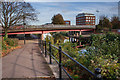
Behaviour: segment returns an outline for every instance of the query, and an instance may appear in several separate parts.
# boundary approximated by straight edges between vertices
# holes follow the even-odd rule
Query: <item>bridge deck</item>
[[[43,57],[41,53],[39,52],[38,45],[37,43],[30,43],[25,45],[20,49],[15,50],[6,56],[2,58],[2,62],[3,66],[2,67],[3,73],[2,77],[5,78],[33,78],[48,77],[52,77],[53,75],[53,74],[46,61]]]

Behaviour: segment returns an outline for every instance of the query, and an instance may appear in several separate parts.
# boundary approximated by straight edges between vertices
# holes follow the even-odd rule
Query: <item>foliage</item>
[[[2,45],[2,56],[4,56],[10,52],[12,50],[18,47],[19,47],[18,44],[18,39],[5,38],[3,36]]]
[[[76,56],[78,53],[78,48],[76,48],[77,44],[75,43],[68,42],[60,44],[62,46],[62,50],[69,54],[71,57],[76,57]]]
[[[4,42],[5,41],[7,45],[12,46],[17,46],[18,44],[18,39],[6,38],[4,38]]]
[[[55,43],[59,44],[64,42],[66,33],[62,32],[52,32],[54,33],[50,33],[54,39],[54,43],[57,44]]]
[[[104,16],[102,16],[99,22],[99,25],[103,28],[109,28],[107,29],[112,28],[112,25],[108,18]]]
[[[96,26],[96,30],[97,32],[101,32],[102,30],[107,28],[107,29],[111,30],[112,29],[119,29],[120,27],[120,22],[118,17],[117,16],[113,16],[111,19],[111,21],[106,17],[105,16],[101,16],[99,22],[98,26],[97,24]]]
[[[115,29],[120,29],[120,26],[119,17],[115,16],[114,17],[113,16],[111,21],[112,25],[112,28]]]
[[[80,58],[79,62],[86,66],[86,67],[92,71],[94,71],[94,68],[101,68],[102,70],[102,75],[104,78],[105,79],[113,80],[113,79],[115,80],[119,75],[120,77],[120,63],[117,62],[119,62],[120,52],[120,47],[119,43],[120,45],[119,35],[114,33],[105,33],[107,34],[102,35],[104,34],[100,35],[102,34],[98,35],[92,35],[91,38],[91,43],[92,41],[91,47],[85,48],[87,49],[87,53],[81,54],[83,56],[78,56],[80,57],[79,60]]]
[[[92,45],[90,46],[94,46],[96,49],[96,53],[98,53],[104,55],[110,54],[113,55],[113,54],[118,55],[120,52],[120,44],[119,46],[120,42],[119,38],[120,36],[118,34],[112,33],[105,33],[107,34],[93,35],[91,37],[92,41]]]
[[[54,38],[52,36],[46,35],[46,38],[45,39],[47,43],[51,42],[51,44],[54,44]]]
[[[64,42],[65,36],[64,37],[61,33],[57,33],[53,35],[54,39],[54,43],[58,43],[56,44],[63,43]]]
[[[102,28],[103,29],[100,25],[96,25],[96,30],[97,32],[101,32]]]
[[[87,46],[86,49],[87,51],[86,52],[82,52],[78,53],[78,51],[81,51],[79,50],[81,49],[74,47],[78,45],[75,43],[67,42],[59,44],[62,46],[62,50],[64,51],[74,59],[76,60],[91,71],[94,72],[95,67],[96,68],[100,68],[102,70],[101,75],[102,73],[103,80],[117,80],[118,77],[120,77],[120,60],[119,62],[120,54],[120,35],[113,33],[109,32],[104,34],[100,34],[96,35],[96,34],[91,35],[91,46]],[[80,78],[82,74],[80,74],[85,72],[82,72],[79,66],[74,63],[71,59],[67,57],[63,54],[62,55],[62,64],[70,74],[74,78]],[[52,50],[52,53],[57,57],[55,58],[59,58],[58,55],[58,50]]]
[[[58,15],[54,15],[52,18],[52,24],[59,24],[60,25],[65,24],[64,20],[61,14],[56,14]]]

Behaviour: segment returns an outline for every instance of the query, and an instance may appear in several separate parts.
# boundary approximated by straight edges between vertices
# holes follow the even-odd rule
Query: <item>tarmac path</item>
[[[43,56],[40,52],[38,47],[38,43],[28,43],[30,44],[25,44],[22,48],[18,49],[15,50],[9,53],[9,54],[2,58],[2,77],[5,78],[29,78],[48,77],[53,76],[53,74],[51,70]]]

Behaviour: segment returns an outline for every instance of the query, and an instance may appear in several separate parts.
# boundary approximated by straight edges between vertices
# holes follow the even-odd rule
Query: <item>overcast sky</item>
[[[117,16],[118,14],[118,3],[116,2],[30,2],[33,7],[35,8],[38,13],[41,13],[37,15],[39,16],[38,17],[39,21],[37,22],[33,22],[30,24],[37,25],[41,25],[47,23],[51,23],[51,19],[54,15],[59,13],[62,14],[62,15],[65,21],[66,20],[70,20],[72,25],[75,25],[76,23],[76,15],[80,13],[92,13],[96,15],[94,16],[99,16],[104,15],[109,17],[109,18],[115,15]],[[96,10],[99,10],[99,13],[96,12]]]

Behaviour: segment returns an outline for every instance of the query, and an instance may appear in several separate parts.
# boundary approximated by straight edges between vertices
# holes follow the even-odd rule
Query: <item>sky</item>
[[[69,20],[71,21],[71,25],[75,25],[76,23],[76,15],[80,13],[92,13],[96,16],[96,20],[97,20],[100,18],[98,17],[103,15],[106,16],[110,19],[113,16],[118,16],[118,3],[116,2],[30,2],[33,7],[34,9],[35,7],[38,16],[38,20],[40,21],[34,22],[29,23],[32,25],[41,25],[47,23],[51,23],[51,18],[55,15],[59,13],[63,16],[64,20]],[[96,10],[100,11],[97,14]],[[95,22],[98,23],[97,21]]]

